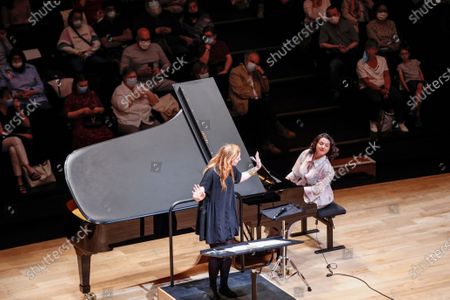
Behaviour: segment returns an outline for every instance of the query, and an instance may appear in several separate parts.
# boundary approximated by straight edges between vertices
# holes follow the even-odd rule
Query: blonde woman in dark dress
[[[197,225],[196,232],[200,235],[200,240],[205,240],[208,245],[212,248],[233,243],[234,238],[238,233],[239,226],[234,189],[234,185],[250,178],[251,176],[256,175],[261,166],[261,162],[257,151],[255,156],[256,166],[246,171],[241,173],[236,167],[241,158],[239,146],[234,144],[226,144],[220,148],[216,155],[212,158],[205,169],[203,177],[199,185],[194,185],[192,193],[193,199],[199,202],[199,214],[197,218]],[[211,288],[215,299],[220,299],[217,289],[217,278],[220,270],[220,285],[219,292],[226,297],[234,298],[238,296],[228,287],[228,277],[232,262],[230,258],[214,258],[210,257],[208,267]]]

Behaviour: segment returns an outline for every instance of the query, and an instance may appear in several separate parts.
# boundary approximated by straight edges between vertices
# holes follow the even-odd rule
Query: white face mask
[[[106,14],[108,18],[112,19],[116,17],[116,11],[112,10],[113,11],[108,11]]]
[[[338,16],[333,16],[328,19],[331,24],[338,24],[340,19],[340,17]]]
[[[72,22],[74,27],[76,28],[80,28],[82,24],[82,21],[80,20],[75,20]]]
[[[160,3],[156,1],[151,1],[146,3],[147,7],[150,14],[150,15],[154,16],[158,16],[161,12],[162,11]]]
[[[376,16],[378,20],[383,21],[387,19],[388,15],[388,13],[386,12],[378,12]]]
[[[205,44],[210,44],[210,45],[214,43],[215,40],[214,37],[206,37],[204,40]]]
[[[23,65],[23,63],[21,62],[13,62],[12,65],[12,67],[16,69],[20,69]]]
[[[256,66],[257,66],[255,63],[249,62],[246,64],[246,68],[248,72],[254,72],[256,70]]]
[[[143,50],[147,50],[149,47],[151,43],[150,41],[139,41],[139,47]]]
[[[200,74],[198,75],[200,79],[208,78],[209,77],[209,73],[208,72],[206,73]]]

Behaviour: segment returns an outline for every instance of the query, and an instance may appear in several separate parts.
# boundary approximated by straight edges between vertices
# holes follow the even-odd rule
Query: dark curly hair
[[[330,161],[337,157],[339,154],[339,150],[333,138],[327,133],[321,133],[314,138],[310,145],[309,150],[311,154],[315,153],[317,144],[321,138],[324,138],[330,141],[330,148],[326,155]]]

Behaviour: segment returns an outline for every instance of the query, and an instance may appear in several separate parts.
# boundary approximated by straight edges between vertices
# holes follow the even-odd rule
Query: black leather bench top
[[[333,202],[328,205],[318,210],[317,215],[320,218],[333,217],[337,215],[347,214],[346,213],[346,209],[334,202]]]

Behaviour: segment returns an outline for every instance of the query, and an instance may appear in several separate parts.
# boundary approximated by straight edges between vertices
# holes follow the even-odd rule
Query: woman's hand
[[[79,110],[81,110],[81,114],[84,115],[89,116],[93,114],[93,112],[89,107],[85,107],[81,109]]]
[[[103,107],[96,107],[91,111],[95,114],[102,114],[104,110]]]
[[[255,159],[254,162],[255,160],[257,170],[259,170],[260,169],[262,165],[261,161],[258,150],[255,155]]]
[[[195,184],[193,188],[192,195],[193,199],[198,202],[202,201],[206,196],[205,190],[204,187],[197,184]]]

